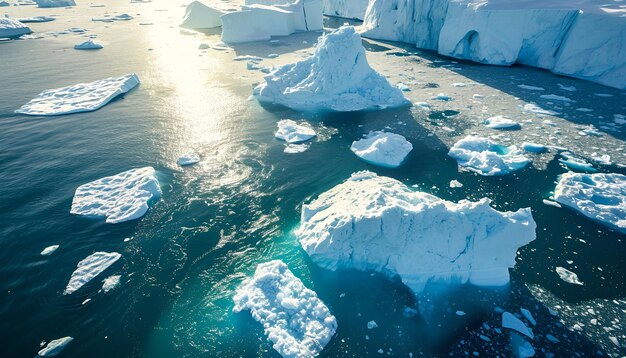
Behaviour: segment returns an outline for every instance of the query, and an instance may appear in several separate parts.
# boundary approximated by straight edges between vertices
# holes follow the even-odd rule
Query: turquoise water
[[[607,333],[578,314],[590,305],[601,313],[601,325],[616,328],[610,335],[623,337],[624,326],[610,323],[616,318],[625,322],[626,272],[626,238],[569,210],[544,205],[558,174],[565,172],[555,159],[543,169],[528,168],[503,178],[489,178],[459,171],[440,136],[431,134],[430,121],[446,119],[409,109],[365,113],[305,115],[280,108],[265,108],[249,98],[252,85],[229,59],[235,55],[214,51],[198,57],[197,37],[188,36],[168,26],[158,29],[130,24],[92,24],[76,9],[63,20],[43,25],[48,32],[80,20],[105,41],[105,49],[97,53],[79,53],[70,48],[78,38],[65,36],[0,44],[0,63],[11,64],[0,73],[0,307],[1,357],[34,356],[42,342],[68,335],[75,337],[62,356],[100,357],[123,356],[171,357],[176,356],[276,356],[258,324],[246,313],[232,314],[232,290],[262,262],[281,258],[329,307],[339,322],[337,334],[321,355],[325,357],[359,357],[377,355],[378,348],[393,356],[473,353],[510,355],[507,335],[491,333],[491,344],[476,338],[483,322],[499,328],[495,305],[515,312],[521,305],[532,310],[537,321],[535,349],[569,357],[574,353],[624,355],[624,349],[612,346]],[[499,211],[531,207],[538,226],[536,241],[520,250],[511,287],[498,292],[462,287],[416,301],[401,284],[370,273],[323,271],[310,262],[291,233],[298,224],[301,205],[344,180],[355,171],[368,169],[449,200],[491,198]],[[114,225],[68,214],[74,190],[83,183],[147,164],[156,168],[164,195],[141,220]],[[43,89],[52,88],[135,71],[143,82],[137,89],[96,112],[46,118],[15,115],[11,112]],[[400,169],[377,168],[361,161],[348,150],[351,143],[365,133],[386,128],[405,136],[415,148]],[[61,295],[78,261],[96,251],[117,251],[122,259],[73,295]],[[272,136],[279,119],[306,119],[322,134],[305,153],[283,154],[284,145]],[[316,34],[303,34],[292,37],[292,47],[242,47],[236,54],[285,53],[304,40],[314,42]],[[557,265],[574,270],[586,285],[578,287],[561,281],[554,270]],[[192,148],[203,157],[199,164],[183,169],[174,164],[179,155]],[[106,294],[100,291],[102,279],[112,274],[122,274],[122,286]],[[514,67],[510,74],[534,73],[543,81],[557,80],[555,75]],[[424,307],[423,316],[404,317],[404,307]],[[560,345],[550,344],[541,336],[567,334]],[[62,245],[52,256],[44,257],[38,253],[53,243]],[[584,332],[570,332],[564,327],[578,321],[586,323]],[[549,314],[546,306],[561,306],[559,319]],[[624,168],[602,166],[601,171],[626,173]],[[452,178],[465,184],[461,189],[448,188]],[[366,323],[373,319],[379,324],[377,330],[367,330]],[[474,71],[489,71],[488,67],[465,64]],[[153,12],[171,22],[175,15]],[[549,299],[537,294],[538,288],[550,293]],[[454,311],[463,309],[468,315],[459,318]],[[604,91],[601,86],[590,85],[593,90]],[[215,34],[205,37],[216,42]]]

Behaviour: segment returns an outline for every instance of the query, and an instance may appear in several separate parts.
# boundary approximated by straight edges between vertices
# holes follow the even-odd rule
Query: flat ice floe
[[[88,40],[84,42],[74,46],[74,49],[79,50],[91,50],[102,49],[103,47],[104,46],[91,40]]]
[[[307,126],[298,124],[292,120],[282,120],[277,123],[278,127],[275,137],[288,143],[299,143],[304,142],[315,137],[316,135],[315,131],[311,128]]]
[[[479,174],[485,176],[504,175],[516,170],[524,168],[530,162],[516,146],[504,146],[497,144],[486,138],[468,136],[455,143],[453,147],[449,151],[448,155],[456,159],[459,165]]]
[[[504,312],[502,315],[502,327],[505,328],[512,329],[527,336],[532,339],[535,337],[531,329],[529,328],[520,320],[511,313],[509,312]]]
[[[151,199],[160,197],[161,192],[154,168],[150,167],[143,167],[126,171],[113,176],[105,177],[83,185],[77,188],[72,202],[71,214],[106,217],[106,223],[118,223],[142,217],[148,211],[148,204]]]
[[[194,1],[187,5],[184,17],[180,27],[191,29],[205,29],[219,27],[221,26],[220,16],[225,13],[205,4],[200,1]]]
[[[253,318],[263,325],[266,336],[273,344],[273,348],[284,357],[302,358],[315,356],[320,353],[336,332],[337,324],[336,320],[327,307],[317,296],[315,292],[305,287],[301,280],[293,275],[285,263],[275,260],[258,265],[254,276],[241,284],[233,298],[235,305],[232,311],[236,313],[249,309]]]
[[[51,255],[54,252],[59,248],[59,245],[51,245],[53,246],[46,247],[40,254],[40,255],[45,256]]]
[[[88,83],[82,83],[66,87],[48,90],[43,92],[14,112],[28,115],[41,116],[49,116],[94,111],[102,107],[117,97],[131,90],[139,84],[139,78],[134,73],[120,77],[112,77]]]
[[[46,346],[38,352],[38,356],[43,357],[51,357],[56,356],[62,352],[66,347],[75,338],[68,336],[61,338],[50,341]]]
[[[12,18],[0,17],[0,38],[6,38],[20,36],[26,34],[28,34],[32,32],[29,27],[17,20]]]
[[[542,153],[546,151],[547,149],[548,148],[544,145],[535,143],[527,142],[522,143],[522,147],[525,151],[535,153]]]
[[[554,197],[556,201],[581,213],[586,216],[620,232],[626,233],[626,176],[619,174],[608,174],[600,173],[590,174],[569,172],[561,175],[554,192]]]
[[[47,8],[64,7],[75,6],[76,4],[74,0],[34,0],[40,8]]]
[[[356,155],[363,160],[371,164],[385,167],[394,168],[400,166],[408,154],[413,148],[412,144],[406,140],[406,138],[398,134],[381,132],[371,132],[363,139],[353,142],[350,149]]]
[[[495,116],[489,118],[485,120],[485,124],[488,128],[504,130],[507,129],[509,130],[514,129],[519,129],[521,124],[508,118],[503,116]]]
[[[321,37],[312,56],[302,61],[282,66],[265,77],[265,82],[256,87],[255,94],[259,101],[279,104],[296,110],[307,111],[351,111],[370,110],[411,105],[398,88],[390,85],[388,81],[369,66],[360,37],[352,26],[344,26]]]
[[[71,294],[83,286],[104,271],[121,257],[121,254],[115,252],[111,253],[105,252],[97,252],[78,262],[77,269],[72,274],[63,295]]]
[[[376,271],[392,277],[398,276],[417,296],[429,282],[456,284],[469,283],[480,286],[501,286],[509,283],[509,269],[515,265],[515,258],[518,248],[534,240],[536,226],[529,207],[513,212],[498,212],[490,206],[490,199],[484,198],[477,202],[463,201],[453,203],[423,192],[415,192],[399,181],[364,171],[353,174],[349,179],[326,192],[310,203],[303,205],[300,226],[296,234],[303,248],[315,263],[327,269],[355,269],[365,271]]]

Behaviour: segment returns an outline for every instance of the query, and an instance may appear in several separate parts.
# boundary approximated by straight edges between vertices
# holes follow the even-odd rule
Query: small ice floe
[[[561,175],[554,192],[554,197],[556,201],[581,213],[589,218],[600,222],[609,227],[617,230],[626,233],[626,176],[621,174],[605,173],[590,174],[569,172]]]
[[[399,134],[377,131],[368,133],[363,139],[353,142],[350,149],[356,155],[361,159],[371,164],[391,168],[395,168],[401,165],[408,154],[413,148],[412,144],[406,140],[406,138]]]
[[[593,112],[593,109],[581,107],[580,108],[576,108],[576,111],[582,112],[586,113]]]
[[[602,136],[602,133],[599,132],[597,128],[596,129],[593,125],[589,125],[587,126],[578,133],[582,135],[595,136]]]
[[[102,289],[104,293],[107,293],[112,290],[116,288],[120,285],[120,281],[121,277],[120,275],[114,275],[107,277],[103,282]]]
[[[399,83],[395,86],[402,91],[406,92],[411,91],[410,86],[409,88],[406,84],[402,83]]]
[[[524,112],[530,112],[535,114],[539,116],[555,116],[561,114],[559,113],[551,110],[545,109],[535,104],[529,103],[530,104],[526,104],[522,107]]]
[[[544,91],[545,89],[541,87],[529,85],[521,84],[522,85],[518,85],[517,87],[528,90],[535,91]]]
[[[464,83],[458,82],[456,83],[452,83],[452,86],[455,87],[466,87],[466,84]]]
[[[595,172],[597,171],[592,164],[588,162],[581,158],[576,157],[567,152],[562,152],[564,153],[560,153],[561,159],[559,159],[559,162],[565,165],[568,169],[573,170],[589,172]]]
[[[315,131],[307,125],[301,125],[292,120],[281,120],[277,123],[278,129],[275,134],[275,138],[279,139],[291,144],[296,143],[301,143],[311,139],[315,137],[316,135]]]
[[[139,84],[139,79],[135,73],[120,77],[112,77],[88,83],[82,83],[71,86],[48,90],[42,92],[15,112],[28,115],[40,116],[46,116],[68,114],[82,112],[94,111],[102,107],[114,99],[131,90]]]
[[[193,153],[187,153],[180,156],[177,161],[177,164],[181,166],[187,166],[195,164],[199,162],[200,158],[197,154]]]
[[[560,89],[563,90],[570,92],[572,92],[576,91],[576,87],[572,86],[568,86],[558,83],[560,84],[557,84]]]
[[[546,334],[546,339],[552,343],[556,344],[560,343],[560,340],[555,337],[551,334]]]
[[[284,153],[293,154],[301,153],[306,151],[311,146],[308,144],[287,144],[284,149],[283,151]]]
[[[40,254],[40,255],[45,256],[51,255],[53,253],[58,249],[60,245],[53,245],[45,248]]]
[[[71,214],[91,216],[106,217],[106,223],[118,223],[142,217],[148,211],[148,204],[151,199],[160,197],[161,191],[154,167],[144,167],[129,170],[112,176],[102,178],[80,186],[76,190],[72,203]]]
[[[48,22],[56,20],[56,18],[47,16],[36,16],[32,17],[18,18],[16,19],[22,23],[37,23]]]
[[[448,101],[452,100],[452,97],[449,96],[444,93],[440,93],[431,99],[435,100]]]
[[[556,267],[556,271],[560,278],[564,281],[571,284],[582,285],[584,283],[580,281],[577,275],[577,274],[562,267]]]
[[[504,175],[523,168],[530,163],[529,159],[523,155],[522,151],[515,146],[505,146],[497,144],[486,138],[468,136],[455,143],[448,153],[448,155],[456,159],[459,165],[479,174],[485,176]]]
[[[575,101],[567,97],[562,96],[553,94],[548,94],[550,95],[541,95],[540,98],[548,100],[551,100],[565,102],[575,102]]]
[[[96,43],[91,40],[88,40],[80,44],[75,45],[73,49],[80,50],[93,50],[102,49],[103,45]]]
[[[8,38],[17,37],[22,35],[29,34],[32,32],[30,28],[19,21],[12,18],[0,17],[0,38]]]
[[[533,325],[536,325],[536,321],[532,315],[530,311],[524,308],[520,308],[520,311],[523,316]]]
[[[219,27],[222,25],[220,18],[224,13],[224,12],[212,7],[211,7],[200,1],[192,1],[186,8],[182,23],[179,26],[183,28],[192,29],[207,29]]]
[[[592,153],[591,159],[597,163],[603,165],[609,165],[613,164],[611,160],[611,156],[607,154],[600,155],[594,152],[595,153]]]
[[[232,312],[238,313],[244,310],[249,310],[253,318],[263,325],[266,336],[273,344],[273,348],[284,357],[313,357],[320,353],[335,333],[337,326],[336,320],[327,307],[317,296],[315,292],[305,287],[301,280],[295,276],[282,261],[276,260],[258,265],[253,277],[243,282],[237,289],[233,299],[235,304]]]
[[[259,62],[263,60],[263,58],[255,56],[249,55],[241,55],[233,58],[234,61],[248,61]]]
[[[519,335],[515,334],[510,336],[511,350],[513,353],[513,357],[522,358],[529,358],[534,356],[536,352],[535,351],[531,344]]]
[[[98,18],[92,18],[93,23],[94,22],[107,22],[124,21],[128,21],[134,19],[134,17],[128,14],[123,14],[112,16],[107,14],[102,17]]]
[[[457,180],[451,180],[449,184],[450,188],[459,188],[463,187],[463,184]]]
[[[38,357],[51,357],[56,356],[62,352],[66,347],[75,338],[68,336],[53,340],[50,342],[42,349],[38,353]]]
[[[373,320],[367,323],[367,328],[370,329],[370,330],[378,327],[377,323]]]
[[[454,313],[458,316],[465,316],[466,314],[465,312],[461,310],[458,310]]]
[[[78,263],[77,268],[72,274],[63,295],[71,294],[83,286],[104,271],[114,263],[122,256],[116,252],[111,253],[105,252],[97,252],[90,255]]]
[[[535,143],[525,142],[522,145],[522,147],[525,151],[535,153],[542,153],[547,151],[547,147],[544,145]]]
[[[522,334],[523,334],[532,339],[535,337],[531,329],[526,326],[523,322],[516,317],[516,316],[509,312],[504,312],[502,315],[502,327],[514,330]]]
[[[605,98],[609,98],[614,96],[612,94],[602,93],[594,93],[595,96]]]
[[[74,0],[34,0],[40,8],[47,8],[64,7],[68,7],[75,6],[76,4]]]
[[[497,116],[491,117],[485,120],[484,123],[488,128],[504,130],[508,130],[517,129],[521,128],[521,125],[517,122],[510,119],[501,115]]]
[[[561,208],[561,205],[557,202],[550,200],[544,199],[542,200],[543,204],[550,206],[557,207],[557,208]]]

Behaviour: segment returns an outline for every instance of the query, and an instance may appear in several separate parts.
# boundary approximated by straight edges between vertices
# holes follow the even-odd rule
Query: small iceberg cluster
[[[102,49],[103,47],[104,46],[91,40],[88,40],[84,42],[74,46],[74,49],[79,50],[91,50]]]
[[[78,262],[77,269],[72,274],[63,295],[71,294],[79,289],[108,268],[110,266],[116,262],[122,255],[116,252],[111,253],[105,252],[97,252]]]
[[[353,142],[350,149],[353,153],[366,162],[383,167],[394,168],[400,166],[408,154],[413,148],[412,144],[406,140],[407,139],[400,134],[380,132],[370,132],[365,138]]]
[[[131,90],[139,84],[139,78],[134,73],[120,77],[112,77],[88,83],[82,83],[71,86],[48,90],[43,92],[14,112],[28,115],[41,116],[49,116],[94,111],[102,107],[114,99]]]
[[[71,343],[75,338],[68,336],[61,338],[50,341],[45,347],[38,352],[38,357],[51,357],[56,356],[62,352],[70,342]]]
[[[307,126],[298,124],[292,120],[282,120],[277,123],[278,129],[275,135],[276,138],[284,141],[291,144],[304,142],[311,139],[315,137],[316,135],[315,131],[311,128]]]
[[[327,307],[317,296],[315,292],[305,287],[301,280],[293,275],[285,263],[275,260],[257,266],[254,276],[241,284],[233,298],[235,305],[232,312],[238,313],[244,310],[249,310],[253,318],[263,325],[267,337],[273,344],[273,348],[284,357],[289,358],[313,357],[320,353],[332,338],[337,328],[336,320]]]
[[[11,18],[4,17],[0,17],[0,38],[6,38],[17,37],[22,35],[29,34],[32,32],[29,27],[25,25],[21,22],[15,19]]]
[[[515,145],[507,147],[497,144],[486,138],[469,136],[457,141],[450,150],[448,155],[456,159],[459,165],[479,174],[485,176],[504,175],[516,170],[524,168],[530,161]]]
[[[219,27],[221,26],[220,16],[224,14],[223,12],[205,4],[205,3],[196,0],[187,5],[184,17],[180,27],[190,29],[207,29]]]
[[[143,216],[148,211],[148,204],[151,199],[160,197],[161,192],[154,168],[150,167],[143,167],[129,170],[113,176],[105,177],[83,185],[77,188],[72,202],[71,213],[79,215],[106,217],[106,223],[117,223],[137,219]]]
[[[259,101],[279,104],[299,111],[332,111],[345,112],[405,106],[410,104],[399,89],[391,85],[386,79],[371,68],[367,61],[360,37],[352,26],[344,26],[320,38],[312,56],[302,61],[282,66],[265,77],[265,82],[255,88],[255,95]]]

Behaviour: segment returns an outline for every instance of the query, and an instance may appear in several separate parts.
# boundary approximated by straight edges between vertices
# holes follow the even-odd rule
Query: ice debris
[[[527,327],[523,322],[516,317],[512,313],[508,312],[504,312],[502,315],[502,327],[505,328],[511,329],[523,334],[532,339],[535,337],[531,329]]]
[[[582,285],[584,284],[580,281],[577,275],[577,274],[562,267],[556,267],[556,271],[560,278],[564,281],[571,284]]]
[[[108,293],[110,291],[118,287],[120,283],[121,276],[119,275],[114,275],[107,277],[103,282],[102,289],[104,293]]]
[[[121,254],[115,252],[111,253],[105,252],[97,252],[90,255],[78,263],[77,268],[72,274],[63,295],[71,294],[90,281],[104,271],[121,257]]]
[[[46,256],[50,255],[58,249],[60,245],[53,245],[45,248],[39,255]]]

